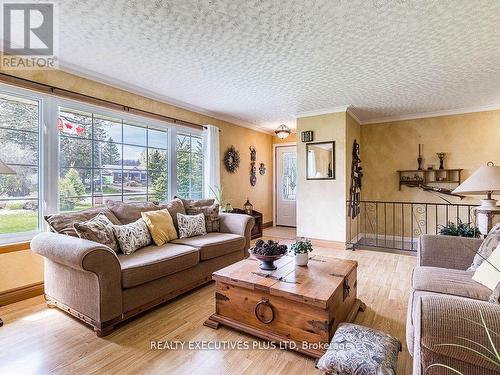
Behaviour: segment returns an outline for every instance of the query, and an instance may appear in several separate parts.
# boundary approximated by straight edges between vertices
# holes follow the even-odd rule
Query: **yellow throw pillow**
[[[167,209],[151,211],[141,213],[142,218],[146,223],[151,234],[153,240],[158,247],[168,242],[178,238],[176,230],[173,223],[172,217]]]

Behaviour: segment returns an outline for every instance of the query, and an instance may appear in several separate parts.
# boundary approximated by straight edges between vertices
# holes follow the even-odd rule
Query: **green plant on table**
[[[480,235],[479,229],[471,223],[463,223],[459,218],[457,226],[454,222],[448,222],[447,225],[439,225],[439,234],[444,235],[464,237],[469,237],[478,238]]]
[[[209,188],[213,195],[217,204],[219,204],[219,207],[222,207],[223,199],[223,187],[213,186],[215,187],[209,186]]]
[[[299,240],[298,240],[290,246],[290,252],[294,252],[294,255],[308,253],[313,251],[312,245],[310,240],[303,238]]]

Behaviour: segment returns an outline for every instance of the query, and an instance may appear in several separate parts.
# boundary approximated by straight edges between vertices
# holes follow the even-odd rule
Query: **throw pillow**
[[[479,283],[487,287],[493,291],[496,287],[500,280],[500,245],[498,245],[491,255],[484,261],[479,266],[472,277],[472,279]]]
[[[106,200],[106,207],[119,219],[122,224],[127,224],[132,223],[136,221],[141,218],[141,213],[144,212],[158,210],[159,206],[152,202],[139,202],[129,203],[110,200]]]
[[[219,204],[215,204],[208,206],[196,207],[190,206],[186,207],[186,213],[189,215],[196,215],[201,213],[204,215],[206,231],[209,233],[212,232],[219,232],[220,230],[219,208]]]
[[[489,302],[495,304],[500,305],[500,282],[499,282],[496,287],[493,291],[492,295],[490,297]]]
[[[159,209],[168,209],[173,221],[173,223],[178,233],[178,230],[177,213],[186,214],[185,208],[183,203],[181,199],[179,198],[175,198],[168,202],[163,202],[158,205]]]
[[[156,245],[160,246],[168,242],[178,238],[176,230],[174,226],[173,221],[168,209],[164,209],[162,210],[145,212],[141,213],[143,219],[146,223],[150,232],[152,238]]]
[[[486,259],[490,256],[500,243],[500,223],[497,223],[490,231],[485,239],[482,243],[473,260],[473,262],[467,271],[475,271],[483,263],[484,259]]]
[[[140,219],[132,223],[124,225],[113,225],[113,230],[116,238],[119,244],[121,250],[125,255],[129,255],[138,249],[148,245],[151,243],[151,236],[146,223],[141,217]]]
[[[215,203],[215,199],[211,198],[212,199],[185,199],[179,198],[183,201],[184,207],[188,207],[188,206],[192,207],[196,207],[209,206],[214,204]],[[175,197],[173,198],[177,198],[179,197]]]
[[[118,225],[122,223],[117,218],[109,209],[103,208],[91,208],[82,211],[63,213],[48,215],[44,217],[45,220],[48,224],[51,231],[56,233],[68,235],[74,237],[79,237],[74,228],[74,224],[87,221],[97,216],[98,214],[103,213],[113,224]]]
[[[88,221],[83,222],[79,223],[78,222],[74,223],[74,228],[76,232],[80,238],[96,242],[110,247],[116,254],[119,249],[113,230],[113,223],[109,220],[107,216],[101,213],[95,217]]]
[[[205,220],[204,216],[202,213],[195,215],[184,215],[178,212],[177,216],[179,228],[179,238],[186,238],[195,236],[200,235],[206,235]]]

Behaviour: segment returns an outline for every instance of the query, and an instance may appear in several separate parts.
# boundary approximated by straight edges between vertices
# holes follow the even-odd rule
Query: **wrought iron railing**
[[[471,223],[475,228],[475,218],[472,210],[475,205],[416,202],[363,201],[362,201],[360,201],[360,213],[355,219],[348,217],[347,226],[347,242],[353,249],[360,248],[379,248],[400,250],[413,252],[417,251],[419,237],[423,234],[438,234],[442,226],[452,223],[456,225],[460,222]],[[351,202],[347,200],[347,210]]]

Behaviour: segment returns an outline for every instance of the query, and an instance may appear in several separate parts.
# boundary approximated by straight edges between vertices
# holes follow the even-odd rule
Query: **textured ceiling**
[[[58,0],[60,57],[62,67],[130,88],[140,88],[151,96],[270,129],[282,122],[293,124],[297,114],[353,104],[357,116],[364,121],[387,117],[500,104],[500,1],[444,0],[409,1],[401,0],[295,0],[203,0],[153,1]]]

